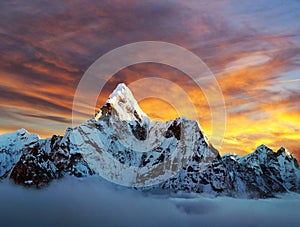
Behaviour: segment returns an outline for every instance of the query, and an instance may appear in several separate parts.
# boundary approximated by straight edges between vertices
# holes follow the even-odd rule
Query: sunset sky
[[[167,1],[155,0],[119,0],[115,1],[101,0],[82,1],[40,0],[23,1],[19,0],[1,0],[0,8],[0,134],[13,131],[23,127],[32,133],[37,133],[42,137],[48,137],[54,134],[64,134],[65,129],[72,125],[72,105],[74,93],[79,82],[84,73],[94,61],[107,52],[125,44],[141,41],[161,41],[173,43],[186,48],[200,57],[207,65],[216,77],[224,96],[227,112],[226,132],[221,153],[237,153],[242,155],[251,152],[259,145],[263,143],[276,150],[282,145],[287,148],[300,159],[300,2],[295,0],[255,0],[251,1],[235,0],[221,0],[217,1],[201,0],[171,0]],[[152,63],[131,66],[118,72],[106,85],[99,96],[98,107],[102,105],[116,85],[121,82],[129,84],[141,78],[160,77],[169,80],[183,88],[197,108],[200,124],[208,136],[211,132],[210,108],[200,88],[183,73],[171,67]],[[142,109],[153,119],[169,120],[179,116],[171,105],[161,100],[154,98],[140,101]],[[92,117],[86,112],[86,119]],[[175,91],[169,95],[176,97]]]

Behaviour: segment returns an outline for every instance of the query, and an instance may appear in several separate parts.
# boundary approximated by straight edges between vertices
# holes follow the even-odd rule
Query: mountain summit
[[[0,178],[9,178],[16,183],[27,186],[41,187],[48,184],[51,180],[61,178],[67,175],[78,177],[84,177],[96,175],[118,184],[129,187],[138,187],[143,190],[181,191],[201,193],[205,192],[215,194],[250,197],[268,197],[280,192],[292,191],[299,192],[300,188],[300,172],[298,162],[285,148],[280,148],[276,153],[264,145],[259,146],[254,152],[245,156],[240,156],[228,154],[221,157],[218,151],[208,142],[197,121],[180,118],[166,122],[151,121],[141,109],[127,86],[122,83],[113,91],[109,98],[96,114],[95,117],[74,128],[68,128],[64,136],[54,136],[48,139],[41,139],[36,135],[31,135],[24,129],[0,136]]]
[[[96,115],[95,119],[98,120],[101,116],[105,116],[112,115],[122,121],[136,121],[142,124],[146,124],[149,125],[150,120],[146,114],[142,111],[138,104],[129,88],[123,83],[120,83],[116,88],[111,94],[105,104]]]

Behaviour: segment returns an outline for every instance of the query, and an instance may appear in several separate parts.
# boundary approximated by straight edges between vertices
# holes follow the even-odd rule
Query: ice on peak
[[[19,129],[15,132],[19,134],[21,135],[22,134],[29,134],[29,133],[26,129],[22,128]]]
[[[125,103],[129,104],[133,108],[137,106],[138,106],[137,102],[134,97],[132,93],[128,87],[123,83],[120,83],[114,90],[110,95],[109,98],[106,102],[107,103],[109,103],[113,105],[117,105],[120,103]]]
[[[14,139],[18,137],[20,137],[20,138],[25,136],[29,136],[30,134],[26,129],[22,128],[19,129],[13,132],[8,133],[1,135],[0,136],[0,143],[2,139],[4,141],[10,138],[14,138]]]
[[[129,88],[123,83],[120,83],[114,90],[109,97],[109,98],[106,102],[106,103],[101,109],[100,113],[96,116],[96,120],[98,120],[104,113],[107,114],[107,108],[109,112],[113,109],[114,109],[114,113],[112,113],[120,119],[118,120],[131,121],[137,121],[143,124],[149,125],[150,124],[150,120],[148,116],[142,111]]]
[[[119,83],[112,93],[111,93],[109,97],[110,99],[116,96],[118,97],[119,96],[123,93],[123,94],[127,93],[128,96],[132,96],[133,99],[133,96],[130,90],[125,84],[126,83]]]

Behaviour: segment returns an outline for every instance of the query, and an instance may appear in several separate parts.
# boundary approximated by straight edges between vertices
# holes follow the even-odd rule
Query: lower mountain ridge
[[[236,197],[259,198],[274,197],[276,193],[292,191],[300,192],[300,169],[297,161],[289,151],[282,147],[276,153],[264,145],[259,146],[254,152],[244,156],[228,154],[221,157],[219,153],[209,142],[197,121],[180,118],[166,122],[151,121],[138,105],[131,92],[124,84],[119,84],[102,108],[96,113],[95,117],[74,128],[68,128],[64,136],[53,136],[47,139],[40,139],[36,134],[30,134],[24,129],[20,129],[15,132],[0,136],[0,179],[8,178],[17,184],[39,188],[46,185],[54,179],[58,179],[68,175],[79,177],[86,177],[94,175],[107,176],[113,182],[127,186],[138,187],[142,190],[159,190],[169,192],[180,192],[211,193],[217,195],[224,195]]]

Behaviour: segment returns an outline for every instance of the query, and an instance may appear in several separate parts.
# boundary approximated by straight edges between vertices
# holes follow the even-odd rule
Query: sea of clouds
[[[223,197],[215,197],[204,195],[187,194],[178,196],[170,196],[158,194],[154,195],[115,187],[94,177],[81,180],[68,178],[52,182],[48,187],[38,190],[15,185],[10,182],[6,181],[0,183],[0,226],[288,226],[300,224],[300,195],[292,193],[284,194],[274,199],[262,199],[254,200]]]

